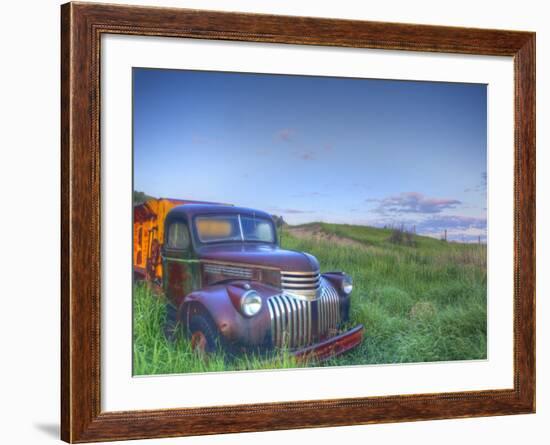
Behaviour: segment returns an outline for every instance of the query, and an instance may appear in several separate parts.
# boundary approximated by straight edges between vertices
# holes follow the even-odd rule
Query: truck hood
[[[293,271],[314,272],[319,270],[319,263],[315,257],[306,253],[295,251],[282,249],[277,246],[262,244],[255,244],[251,243],[247,244],[240,243],[238,244],[221,244],[209,246],[204,246],[197,252],[200,259],[204,261],[217,261],[240,264],[255,267],[270,267],[279,269],[285,271]]]

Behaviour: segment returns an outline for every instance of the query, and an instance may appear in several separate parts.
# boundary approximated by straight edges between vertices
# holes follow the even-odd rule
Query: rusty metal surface
[[[338,356],[358,346],[362,341],[364,333],[364,328],[361,324],[345,332],[326,340],[294,352],[294,356],[300,361],[308,361],[312,360],[321,361]]]
[[[316,258],[309,254],[280,248],[277,243],[239,242],[223,242],[207,245],[197,242],[194,224],[196,216],[203,215],[237,214],[272,220],[268,213],[252,209],[214,204],[188,204],[181,200],[151,200],[136,208],[142,218],[134,223],[135,259],[135,270],[144,271],[149,281],[162,281],[165,294],[169,302],[178,308],[178,319],[184,327],[193,313],[202,312],[210,317],[227,343],[248,347],[258,346],[300,348],[324,344],[325,340],[335,335],[342,320],[342,306],[348,304],[349,298],[340,294],[337,284],[341,276],[337,273],[325,276],[320,274],[320,267]],[[184,222],[189,228],[191,242],[188,249],[162,248],[166,230],[174,222]],[[262,308],[256,316],[247,317],[241,313],[240,303],[243,292],[253,288],[262,298]],[[156,216],[143,220],[152,214]]]

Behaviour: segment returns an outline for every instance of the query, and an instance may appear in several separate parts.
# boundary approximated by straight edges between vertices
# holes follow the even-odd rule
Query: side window
[[[168,229],[167,248],[171,249],[175,249],[182,250],[188,249],[190,243],[189,236],[189,232],[186,224],[182,222],[173,222]]]

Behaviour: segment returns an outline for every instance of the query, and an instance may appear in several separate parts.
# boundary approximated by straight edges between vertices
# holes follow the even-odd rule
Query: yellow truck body
[[[171,209],[177,206],[191,203],[212,204],[219,204],[209,202],[186,200],[167,198],[155,198],[134,206],[133,212],[133,261],[134,273],[136,277],[154,281],[162,279],[162,268],[161,249],[164,236],[164,223],[166,216]]]

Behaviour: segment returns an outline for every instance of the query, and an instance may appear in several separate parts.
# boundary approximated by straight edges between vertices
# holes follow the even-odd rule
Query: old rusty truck
[[[233,353],[247,350],[264,351],[285,348],[299,359],[322,360],[347,352],[361,343],[363,335],[363,325],[349,326],[350,303],[353,286],[351,277],[342,271],[320,273],[320,264],[315,257],[307,253],[283,249],[279,246],[276,227],[270,214],[257,210],[233,206],[172,200],[151,200],[134,208],[134,270],[136,276],[162,286],[167,301],[166,334],[180,328],[189,337],[192,348],[203,355],[221,348]]]

